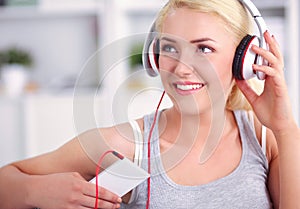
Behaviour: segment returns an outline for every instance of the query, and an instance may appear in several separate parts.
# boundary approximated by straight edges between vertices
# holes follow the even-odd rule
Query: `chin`
[[[197,98],[194,94],[194,96],[189,95],[191,96],[186,96],[182,97],[182,96],[176,98],[172,97],[170,97],[174,105],[174,106],[177,110],[179,112],[184,116],[184,115],[189,116],[193,116],[207,113],[211,112],[212,108],[212,105],[209,97],[204,95],[199,97],[199,94]]]

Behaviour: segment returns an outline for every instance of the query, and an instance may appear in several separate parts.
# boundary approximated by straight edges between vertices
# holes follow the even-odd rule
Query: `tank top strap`
[[[268,162],[266,157],[264,153],[264,144],[263,147],[260,145],[256,135],[254,128],[253,124],[252,126],[251,117],[249,120],[249,116],[247,111],[243,110],[237,110],[235,111],[234,112],[235,118],[238,126],[241,140],[243,148],[243,152],[257,155],[262,161],[262,162],[267,169],[268,167]]]

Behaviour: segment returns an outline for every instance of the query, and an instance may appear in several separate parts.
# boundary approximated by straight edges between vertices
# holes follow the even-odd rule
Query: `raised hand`
[[[293,118],[292,111],[288,94],[288,91],[284,76],[284,62],[282,54],[280,50],[279,45],[275,38],[267,31],[264,35],[266,42],[269,47],[269,51],[256,46],[251,47],[254,52],[262,56],[268,63],[268,65],[259,65],[253,64],[253,70],[264,72],[266,75],[264,89],[261,95],[259,95],[254,91],[251,88],[246,81],[236,80],[238,86],[245,96],[251,105],[256,115],[260,121],[274,132],[279,132],[283,131],[290,126],[295,123]]]

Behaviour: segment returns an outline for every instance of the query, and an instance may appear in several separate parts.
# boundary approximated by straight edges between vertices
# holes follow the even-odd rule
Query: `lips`
[[[184,95],[190,94],[200,90],[201,89],[206,85],[203,83],[187,82],[176,82],[178,83],[174,83],[174,86],[176,90],[179,94]]]

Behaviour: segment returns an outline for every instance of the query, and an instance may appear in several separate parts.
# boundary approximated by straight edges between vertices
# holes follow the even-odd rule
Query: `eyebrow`
[[[196,43],[208,41],[216,42],[216,41],[210,38],[206,37],[204,38],[196,39],[189,42],[192,43]],[[176,43],[176,40],[175,40],[171,38],[166,37],[162,37],[161,40],[165,40],[171,42]]]
[[[162,37],[161,40],[163,40],[171,42],[176,43],[176,40],[166,37]]]
[[[210,38],[206,37],[207,38],[202,38],[190,41],[191,43],[195,43],[209,41],[216,42],[216,41]]]

